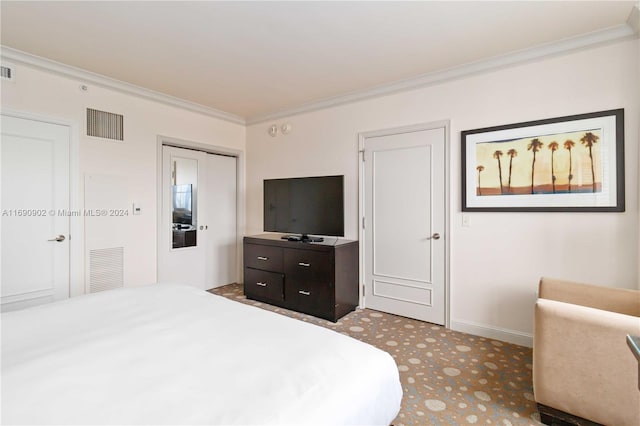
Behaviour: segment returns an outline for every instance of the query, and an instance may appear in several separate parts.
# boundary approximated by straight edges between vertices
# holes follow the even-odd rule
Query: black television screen
[[[344,176],[334,176],[310,177],[264,180],[264,230],[270,232],[295,233],[305,235],[312,234],[332,236],[344,236],[344,191],[343,186]]]

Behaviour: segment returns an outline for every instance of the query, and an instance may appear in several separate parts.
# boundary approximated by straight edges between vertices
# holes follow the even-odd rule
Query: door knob
[[[65,236],[63,235],[59,235],[54,238],[46,241],[54,242],[52,241],[61,242],[65,240]]]
[[[438,233],[434,233],[434,234],[426,239],[430,240],[429,239],[439,240],[440,238],[440,234]]]

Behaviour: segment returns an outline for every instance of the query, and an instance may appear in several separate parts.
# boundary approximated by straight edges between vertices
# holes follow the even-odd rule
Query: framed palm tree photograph
[[[462,131],[462,211],[563,212],[621,212],[625,211],[624,172],[624,109],[610,110]]]

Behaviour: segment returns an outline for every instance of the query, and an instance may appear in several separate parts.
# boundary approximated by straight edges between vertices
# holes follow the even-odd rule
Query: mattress
[[[7,424],[316,424],[330,425],[351,424],[390,424],[398,413],[402,394],[397,367],[390,354],[364,343],[330,330],[181,285],[155,284],[146,286],[102,292],[23,310],[2,314],[2,423]]]

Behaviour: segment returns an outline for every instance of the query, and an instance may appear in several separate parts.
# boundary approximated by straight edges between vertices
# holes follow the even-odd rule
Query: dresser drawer
[[[265,299],[276,301],[284,301],[284,288],[283,284],[284,280],[284,275],[280,273],[269,272],[250,268],[245,268],[244,273],[244,292],[246,296],[250,298]]]
[[[301,311],[324,317],[331,316],[333,311],[333,288],[327,283],[292,280],[291,281],[287,275],[286,293],[285,295],[287,303],[295,303],[295,309]]]
[[[311,281],[327,283],[331,281],[332,271],[332,265],[331,254],[327,252],[322,252],[310,250],[306,250],[284,249],[284,267],[285,273],[288,279],[292,279],[298,281]]]
[[[245,244],[244,249],[244,266],[247,267],[269,271],[276,272],[283,272],[283,249],[278,247],[254,244]]]

